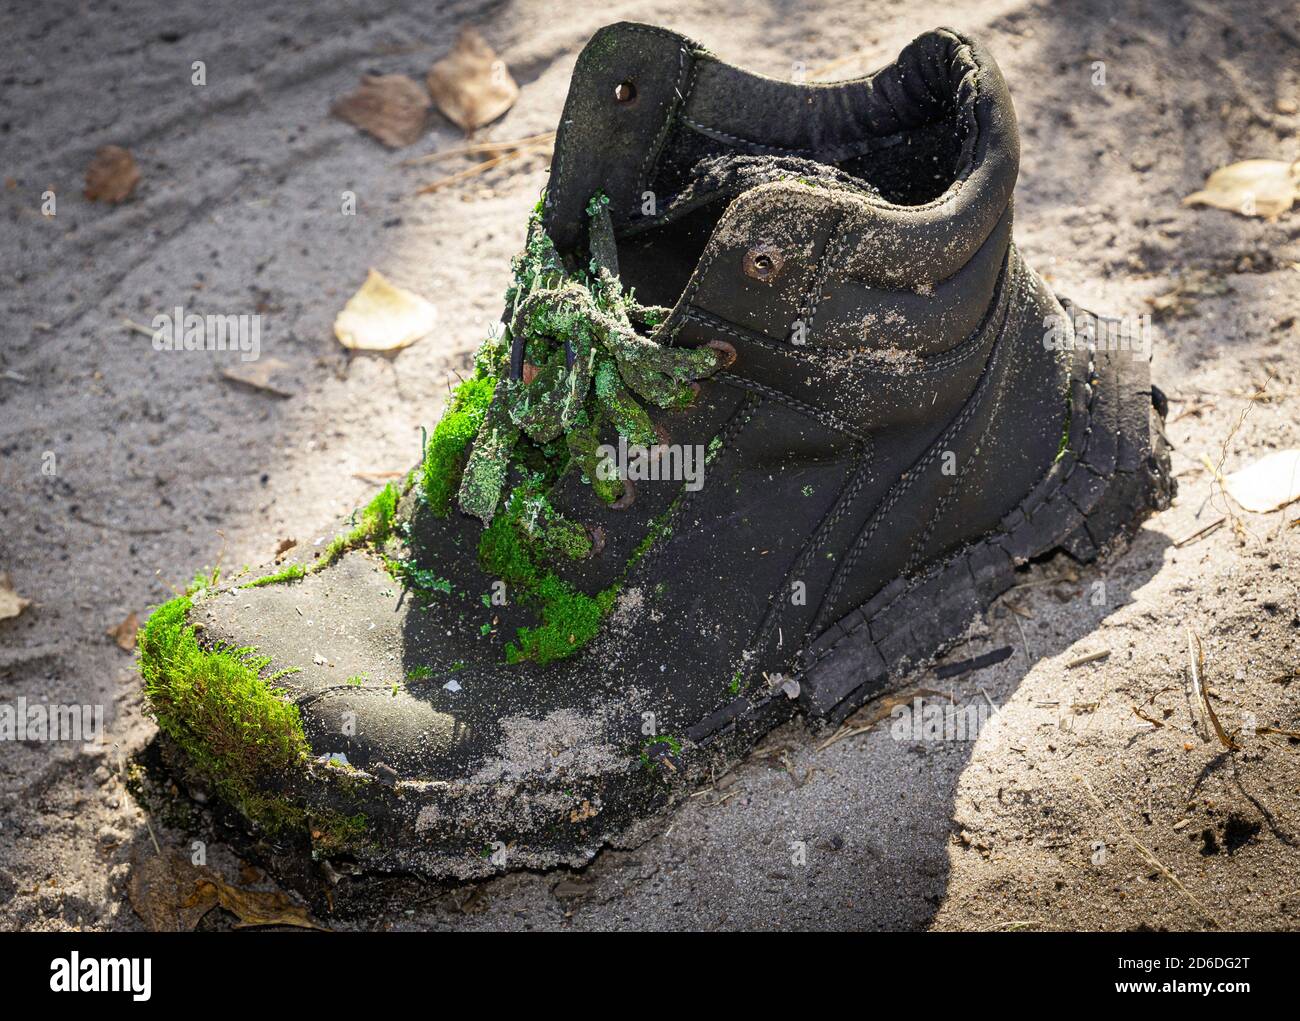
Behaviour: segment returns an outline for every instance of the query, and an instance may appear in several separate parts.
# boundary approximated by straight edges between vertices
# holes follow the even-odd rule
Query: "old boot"
[[[421,467],[347,521],[331,546],[262,578],[221,583],[157,609],[140,638],[146,691],[176,769],[238,809],[262,844],[373,868],[472,878],[507,868],[581,864],[792,713],[833,723],[954,643],[1030,559],[1059,550],[1090,561],[1126,537],[1173,489],[1143,346],[1055,295],[1020,258],[1010,236],[1019,146],[1013,107],[996,64],[978,44],[946,29],[922,35],[875,76],[822,86],[780,82],[732,67],[672,31],[624,23],[600,30],[579,58],[559,131],[549,186],[530,224],[498,336],[488,339],[427,443]]]

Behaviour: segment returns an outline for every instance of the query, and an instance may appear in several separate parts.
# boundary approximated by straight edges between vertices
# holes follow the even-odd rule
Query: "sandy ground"
[[[358,473],[404,470],[498,307],[527,211],[546,179],[540,158],[429,197],[412,193],[439,170],[401,167],[401,159],[457,143],[460,132],[439,119],[412,149],[395,155],[325,113],[365,70],[422,75],[463,23],[479,24],[523,86],[518,105],[484,135],[505,140],[553,128],[577,50],[599,24],[626,18],[666,24],[775,77],[862,50],[846,74],[877,66],[920,30],[947,23],[988,41],[1014,93],[1024,138],[1016,236],[1029,260],[1064,293],[1104,313],[1142,315],[1152,297],[1183,289],[1173,311],[1155,322],[1155,378],[1169,394],[1179,500],[1147,525],[1124,557],[1081,571],[1061,561],[1033,569],[951,661],[1010,646],[1003,663],[947,681],[926,673],[913,681],[961,707],[998,707],[976,741],[899,737],[887,719],[829,746],[797,724],[781,730],[636,850],[605,852],[583,873],[518,874],[336,924],[380,928],[1300,928],[1300,742],[1258,732],[1227,755],[1193,715],[1184,685],[1189,627],[1203,640],[1207,686],[1224,725],[1298,730],[1300,509],[1258,516],[1233,513],[1200,458],[1235,468],[1300,440],[1300,212],[1271,224],[1179,204],[1213,168],[1247,156],[1298,157],[1300,43],[1295,6],[1281,2],[970,3],[839,0],[806,4],[726,0],[568,5],[562,18],[548,2],[343,4],[6,2],[0,106],[3,340],[0,344],[0,565],[33,605],[0,627],[0,699],[104,705],[107,745],[28,742],[0,746],[0,928],[141,928],[126,895],[133,857],[190,845],[194,835],[145,813],[123,787],[130,759],[150,742],[132,659],[104,630],[166,597],[204,563],[264,563],[285,536],[312,542],[375,487]],[[124,324],[179,305],[199,312],[263,312],[263,355],[287,361],[297,394],[282,400],[222,380],[232,355],[159,353]],[[331,334],[332,318],[371,266],[438,302],[441,330],[397,357],[346,357]],[[144,176],[133,198],[117,208],[85,202],[80,179],[94,150],[107,142],[131,148]],[[208,847],[209,862],[235,879],[240,865],[226,847]],[[339,215],[342,190],[358,195],[358,215]],[[190,85],[191,61],[206,61],[207,86]],[[57,215],[40,214],[44,190],[57,193]]]

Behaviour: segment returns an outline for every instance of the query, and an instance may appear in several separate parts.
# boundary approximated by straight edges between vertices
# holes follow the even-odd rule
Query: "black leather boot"
[[[1058,297],[1022,261],[1010,237],[1019,145],[1012,103],[995,62],[979,45],[945,29],[921,36],[875,76],[826,86],[783,83],[731,67],[674,32],[625,23],[600,30],[577,61],[549,181],[506,300],[505,330],[487,342],[427,444],[422,467],[347,523],[333,546],[264,578],[215,585],[156,611],[141,638],[147,692],[177,770],[238,808],[268,844],[359,860],[364,866],[472,878],[510,867],[580,864],[791,714],[833,723],[948,648],[1031,559],[1060,550],[1089,561],[1124,539],[1173,491],[1144,349]]]

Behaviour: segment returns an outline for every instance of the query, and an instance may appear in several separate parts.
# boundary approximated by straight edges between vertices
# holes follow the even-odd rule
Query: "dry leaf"
[[[219,876],[213,874],[197,883],[196,888],[213,887],[221,906],[239,918],[238,928],[267,925],[283,925],[324,930],[324,927],[314,922],[306,908],[296,904],[286,895],[279,891],[257,891],[238,888],[225,883]]]
[[[392,284],[377,271],[371,268],[365,283],[348,302],[336,318],[334,325],[335,334],[344,347],[356,350],[386,351],[404,348],[432,331],[436,321],[436,308],[424,298],[410,291]]]
[[[1232,164],[1214,171],[1207,180],[1204,189],[1184,198],[1184,205],[1206,205],[1234,212],[1244,216],[1272,219],[1289,210],[1300,193],[1300,161],[1290,164],[1280,160],[1253,159]]]
[[[467,27],[461,31],[451,52],[431,68],[427,76],[428,89],[440,111],[465,131],[469,132],[498,118],[513,106],[519,94],[519,89],[507,67],[475,29]]]
[[[167,932],[193,931],[204,914],[219,905],[239,918],[238,927],[281,925],[319,929],[325,928],[313,921],[308,911],[279,891],[254,891],[231,886],[209,868],[194,865],[179,852],[167,857],[149,853],[143,844],[133,857],[128,893],[131,906],[152,931]]]
[[[240,362],[221,371],[222,377],[232,382],[281,397],[287,398],[294,396],[294,391],[288,384],[287,371],[293,367],[279,358],[260,358],[251,362]]]
[[[1224,486],[1230,496],[1245,510],[1256,513],[1264,513],[1276,510],[1300,498],[1300,450],[1288,449],[1271,454],[1248,466],[1225,477]]]
[[[0,619],[16,617],[30,604],[30,600],[18,596],[7,573],[0,572]]]
[[[417,140],[423,132],[429,97],[416,81],[404,75],[365,75],[356,91],[336,101],[331,108],[332,114],[370,134],[391,149],[406,146]]]
[[[127,198],[139,182],[141,174],[130,152],[118,146],[108,145],[99,149],[86,171],[84,195],[88,200],[118,203]]]
[[[155,854],[145,845],[138,845],[132,857],[128,896],[133,909],[153,932],[192,932],[202,917],[219,903],[214,890],[199,891],[195,888],[194,877],[198,870],[179,854],[166,857]]]
[[[119,624],[106,630],[106,635],[114,640],[119,647],[125,651],[133,651],[136,647],[139,622],[137,613],[132,612]]]

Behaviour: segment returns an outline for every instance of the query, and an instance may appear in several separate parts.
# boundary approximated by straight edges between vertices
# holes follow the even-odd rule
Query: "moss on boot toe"
[[[225,799],[250,819],[273,832],[306,826],[306,811],[266,792],[266,779],[303,769],[310,753],[298,709],[262,674],[271,663],[252,649],[202,648],[187,615],[193,602],[187,597],[179,597],[155,609],[139,633],[140,667],[149,708],[162,731],[178,745],[198,773]]]

